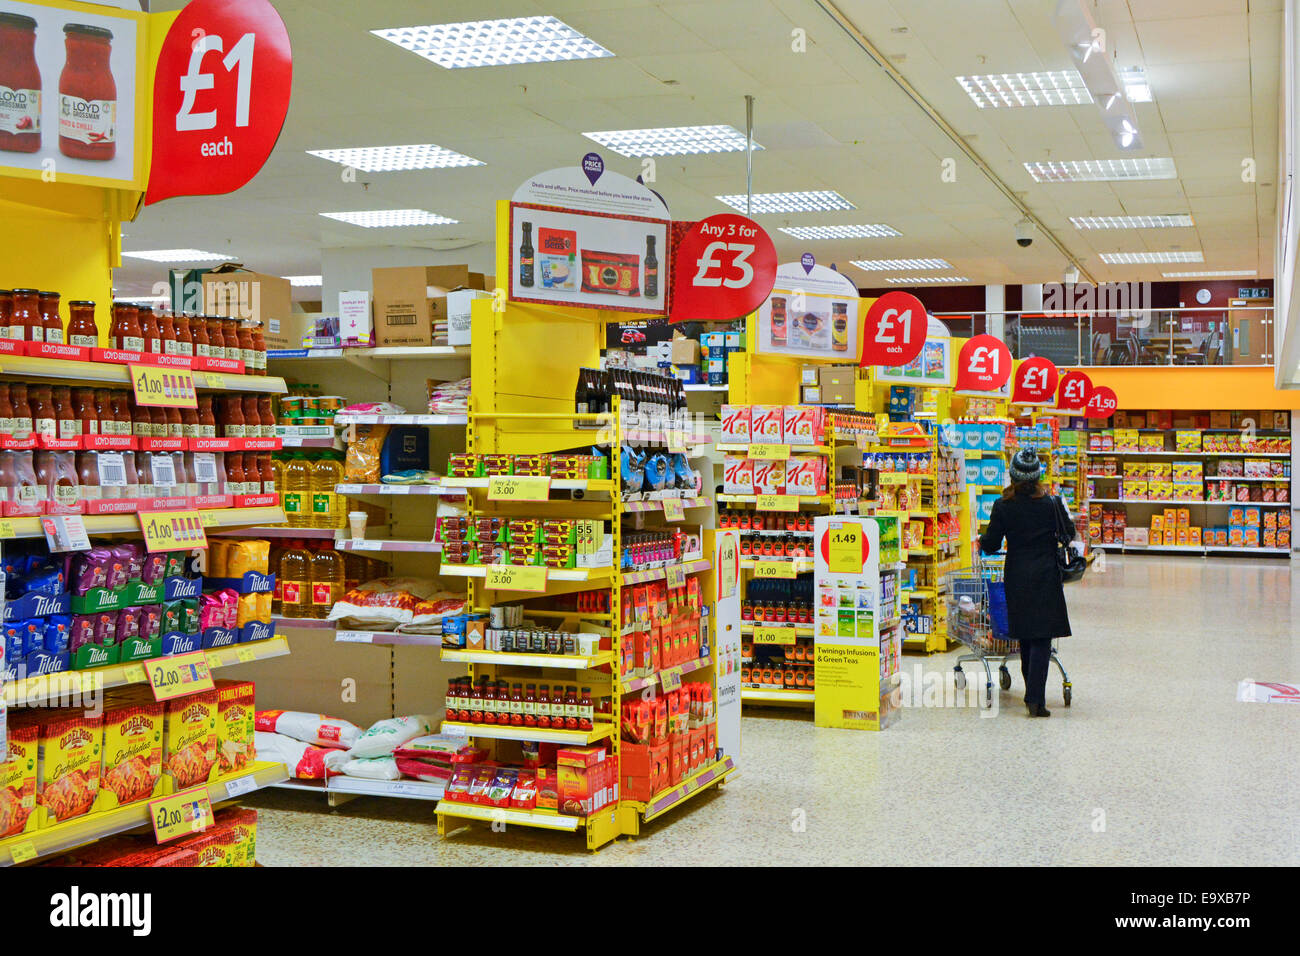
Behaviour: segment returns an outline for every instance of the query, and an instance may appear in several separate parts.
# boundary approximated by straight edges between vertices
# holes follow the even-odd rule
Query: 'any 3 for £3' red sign
[[[152,159],[146,204],[181,195],[223,194],[242,187],[261,169],[278,139],[289,105],[292,76],[292,59],[288,33],[278,13],[268,0],[192,0],[180,13],[165,37],[155,75]]]
[[[775,246],[765,230],[747,217],[733,214],[719,214],[696,223],[681,241],[675,254],[674,287],[670,321],[709,320],[724,321],[741,317],[757,310],[774,288],[777,267]]]

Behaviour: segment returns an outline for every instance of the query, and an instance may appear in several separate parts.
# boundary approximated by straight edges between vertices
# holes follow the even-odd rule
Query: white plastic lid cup
[[[365,538],[365,534],[367,521],[367,513],[363,511],[353,511],[348,513],[349,522],[351,534],[353,540],[361,540]]]

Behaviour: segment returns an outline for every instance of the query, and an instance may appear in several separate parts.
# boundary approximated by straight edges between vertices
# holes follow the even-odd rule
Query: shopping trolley
[[[1005,691],[1011,688],[1011,675],[1008,665],[1020,657],[1018,642],[1010,639],[1005,589],[1000,568],[982,565],[977,559],[974,568],[950,572],[945,577],[948,636],[966,646],[970,652],[959,656],[954,668],[956,689],[964,691],[967,681],[962,664],[977,663],[983,667],[986,677],[985,707],[992,707],[993,689],[991,662],[998,664],[1000,688]],[[1064,705],[1070,707],[1072,699],[1072,684],[1057,654],[1058,642],[1054,640],[1051,659],[1061,673]]]

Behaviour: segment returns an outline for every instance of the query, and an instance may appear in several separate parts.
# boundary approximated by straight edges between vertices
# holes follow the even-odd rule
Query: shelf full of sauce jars
[[[66,304],[69,318],[66,328],[60,316],[60,294],[21,288],[0,291],[0,354],[111,364],[146,364],[231,374],[266,375],[266,348],[260,322],[219,316],[191,315],[122,302],[112,304],[106,347],[101,347],[95,302],[77,299]]]

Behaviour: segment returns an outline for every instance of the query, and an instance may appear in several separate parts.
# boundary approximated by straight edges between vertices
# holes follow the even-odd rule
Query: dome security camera
[[[1027,218],[1019,221],[1015,226],[1016,242],[1020,247],[1025,248],[1031,246],[1034,240],[1033,233],[1033,223]]]

